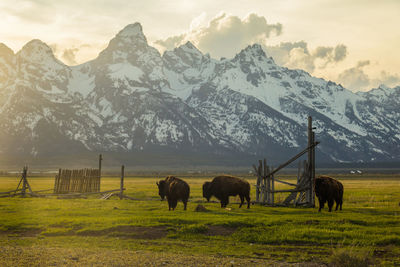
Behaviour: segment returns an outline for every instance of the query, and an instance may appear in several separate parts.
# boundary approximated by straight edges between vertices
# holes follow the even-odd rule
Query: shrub
[[[343,247],[335,249],[334,249],[331,256],[329,260],[331,266],[339,267],[343,266],[344,267],[360,267],[369,266],[373,263],[372,259],[371,252],[367,250],[357,249],[355,247],[345,248],[341,248]]]

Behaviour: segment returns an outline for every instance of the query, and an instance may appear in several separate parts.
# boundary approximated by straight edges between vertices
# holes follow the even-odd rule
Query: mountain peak
[[[183,45],[182,46],[182,47],[186,47],[190,49],[197,49],[193,44],[192,42],[188,41]]]
[[[252,44],[254,45],[249,45],[238,53],[235,57],[236,58],[240,57],[241,58],[256,57],[267,58],[266,54],[260,44]]]
[[[138,39],[147,42],[146,38],[143,33],[143,29],[140,23],[136,22],[137,23],[130,24],[124,27],[116,36],[117,37],[125,39],[133,40]]]
[[[186,42],[186,43],[178,47],[178,49],[180,49],[186,52],[193,54],[193,53],[196,54],[203,55],[202,52],[189,41]]]
[[[53,53],[52,49],[45,43],[40,40],[36,39],[34,39],[29,42],[22,47],[22,48],[18,53],[18,55],[26,60],[31,61],[42,63],[45,61],[52,60],[56,60]]]
[[[245,51],[250,51],[254,53],[256,55],[261,55],[265,57],[266,57],[266,55],[261,45],[256,43],[252,45],[248,45],[244,50]]]
[[[0,43],[0,57],[4,57],[8,58],[14,56],[14,54],[13,50],[9,48],[9,47],[2,43]]]

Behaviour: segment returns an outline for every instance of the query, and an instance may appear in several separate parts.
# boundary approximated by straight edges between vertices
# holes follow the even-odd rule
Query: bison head
[[[158,181],[160,182],[156,182],[157,185],[159,190],[159,194],[161,198],[161,200],[165,200],[164,199],[166,195],[167,185],[165,181],[163,180]]]
[[[209,182],[205,182],[203,185],[203,197],[206,198],[208,202],[209,202],[212,195],[211,188],[211,183]]]
[[[315,178],[314,183],[314,190],[317,197],[319,196],[321,190],[323,190],[323,188],[325,185],[325,180],[320,177],[316,177],[318,178]]]

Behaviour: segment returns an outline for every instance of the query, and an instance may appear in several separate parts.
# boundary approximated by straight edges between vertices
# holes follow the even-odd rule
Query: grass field
[[[373,175],[357,176],[335,175],[345,185],[343,211],[329,213],[326,208],[319,214],[317,208],[289,208],[252,205],[250,209],[238,208],[238,204],[229,204],[227,209],[221,209],[219,203],[203,203],[201,184],[213,177],[199,177],[193,178],[182,176],[191,186],[191,195],[187,212],[180,201],[176,211],[169,211],[166,201],[160,202],[155,178],[143,177],[129,177],[125,179],[126,194],[139,200],[120,200],[116,196],[106,201],[92,195],[86,199],[28,198],[0,198],[0,266],[64,265],[79,266],[111,266],[137,265],[156,266],[210,266],[223,265],[259,266],[296,264],[300,266],[345,262],[366,263],[387,266],[400,265],[400,175]],[[29,181],[34,191],[52,188],[55,179],[51,177],[31,177]],[[19,179],[15,177],[0,177],[0,192],[14,190]],[[101,190],[115,189],[119,187],[119,178],[105,177],[102,181]],[[200,203],[210,211],[204,212],[195,212],[195,207]],[[246,177],[252,185],[256,183],[253,177]],[[286,195],[276,196],[275,201],[283,200]],[[290,181],[290,176],[281,176],[280,179]],[[237,198],[231,197],[230,202],[238,202]],[[255,191],[252,186],[252,200]]]

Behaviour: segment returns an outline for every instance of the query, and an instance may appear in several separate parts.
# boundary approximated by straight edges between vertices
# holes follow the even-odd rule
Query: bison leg
[[[187,201],[189,200],[183,200],[184,208],[185,211],[187,207]]]
[[[240,198],[241,202],[239,206],[240,209],[242,205],[243,205],[244,201],[244,196],[242,195],[240,195]]]
[[[177,205],[177,201],[175,198],[172,202],[172,208],[174,211]]]
[[[225,205],[226,208],[229,203],[229,196],[226,196]]]
[[[229,205],[229,196],[223,196],[221,199],[221,208],[223,208],[227,206],[228,203]]]
[[[318,198],[319,202],[319,210],[317,211],[321,212],[321,208],[322,210],[324,207],[325,200],[321,198]]]
[[[329,199],[328,202],[329,212],[333,211],[332,210],[333,204],[334,204],[334,200],[333,199]]]
[[[167,199],[168,203],[169,211],[170,211],[172,207],[171,200],[169,199]]]
[[[246,196],[246,200],[248,204],[247,207],[249,210],[250,206],[250,196]]]

